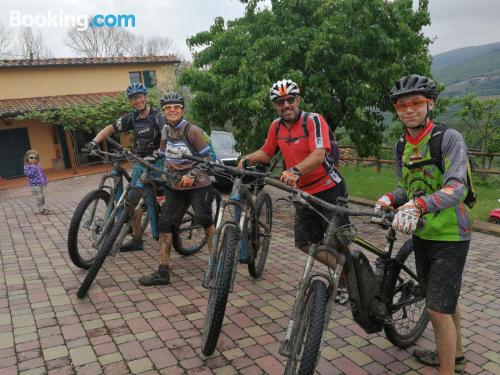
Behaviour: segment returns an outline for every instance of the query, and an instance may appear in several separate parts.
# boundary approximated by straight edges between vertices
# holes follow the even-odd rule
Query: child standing
[[[48,215],[52,213],[51,210],[45,207],[45,190],[47,183],[47,178],[41,167],[39,163],[39,154],[37,150],[28,150],[25,155],[24,160],[24,174],[28,177],[29,181],[29,185],[32,191],[33,196],[35,197],[38,211],[39,214]]]

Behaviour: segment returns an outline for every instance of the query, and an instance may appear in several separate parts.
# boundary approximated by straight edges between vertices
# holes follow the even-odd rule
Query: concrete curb
[[[476,220],[473,222],[472,229],[475,231],[500,237],[500,225],[493,224],[482,221]],[[371,200],[363,198],[349,196],[349,201],[358,204],[366,206],[374,206],[375,202]]]

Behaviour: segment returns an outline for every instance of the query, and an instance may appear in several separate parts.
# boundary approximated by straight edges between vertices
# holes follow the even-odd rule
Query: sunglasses
[[[183,109],[183,105],[179,104],[174,104],[172,105],[165,105],[162,107],[164,111],[165,110],[169,111],[173,110],[178,111]]]
[[[398,112],[404,111],[408,108],[414,110],[420,107],[425,104],[429,103],[431,100],[426,98],[422,98],[420,99],[415,99],[410,101],[406,101],[404,102],[398,101],[394,103],[394,107]]]
[[[285,98],[281,98],[277,99],[274,103],[279,107],[281,107],[285,105],[285,102],[291,105],[292,104],[296,101],[296,96],[292,96],[292,97]]]
[[[34,156],[29,156],[28,159],[31,160],[38,160],[38,157]]]

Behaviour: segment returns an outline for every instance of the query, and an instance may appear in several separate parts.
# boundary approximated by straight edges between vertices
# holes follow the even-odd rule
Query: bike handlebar
[[[122,145],[111,138],[107,136],[107,141],[112,145],[122,150],[122,151],[126,156],[130,157],[140,164],[149,169],[163,174],[165,175],[169,175],[169,173],[160,169],[156,167],[152,164],[142,158],[135,155],[131,152],[127,150],[124,149]]]
[[[247,170],[216,163],[216,162],[202,158],[191,155],[186,154],[182,154],[182,159],[186,159],[206,165],[211,168],[216,169],[218,168],[226,170],[230,172],[234,175],[241,176],[250,176],[264,178],[270,177],[272,173],[264,172],[259,172],[251,171]]]
[[[288,185],[284,184],[277,180],[272,178],[265,178],[264,182],[279,189],[301,198],[309,204],[315,205],[325,209],[333,213],[338,216],[348,215],[349,216],[365,216],[386,218],[392,220],[396,212],[383,212],[377,213],[372,210],[351,209],[346,207],[329,203],[318,198],[306,192],[297,189]]]

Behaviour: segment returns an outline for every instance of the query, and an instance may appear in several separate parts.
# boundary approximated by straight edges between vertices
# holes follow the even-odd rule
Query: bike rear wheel
[[[105,216],[110,197],[108,192],[103,190],[94,190],[85,195],[76,208],[71,220],[68,232],[68,238],[67,243],[68,249],[68,253],[72,262],[78,267],[84,269],[90,268],[97,255],[97,249],[92,247],[92,243],[98,238],[101,233],[105,223]],[[91,221],[91,215],[95,204],[95,211]]]
[[[116,240],[123,228],[129,221],[132,208],[125,208],[117,216],[115,223],[111,229],[110,233],[101,247],[98,252],[94,262],[91,266],[89,271],[77,292],[77,298],[84,298],[107,257],[109,254]]]
[[[251,243],[252,243],[252,250],[248,265],[248,271],[252,277],[257,278],[261,276],[264,269],[267,258],[271,238],[272,220],[272,199],[268,193],[260,193],[256,199],[255,208],[255,215],[251,220],[251,226],[249,230]]]
[[[228,224],[223,232],[215,262],[215,270],[213,287],[210,289],[207,310],[205,317],[202,341],[202,353],[207,356],[212,355],[216,347],[222,326],[228,297],[230,289],[236,249],[238,243],[239,229],[233,224]]]
[[[419,296],[419,285],[418,280],[411,276],[405,269],[396,270],[391,271],[387,284],[389,289],[386,294],[393,305],[402,304],[409,301],[409,304],[397,309],[392,309],[392,314],[393,325],[388,327],[383,327],[387,337],[394,345],[404,349],[414,344],[424,331],[429,321],[429,317],[425,311],[425,299]],[[416,275],[415,260],[411,238],[402,246],[395,259],[406,266]],[[415,302],[411,303],[412,299]]]
[[[298,374],[305,375],[314,374],[316,366],[320,353],[322,337],[326,315],[326,310],[328,297],[326,284],[322,280],[314,279],[311,284],[303,305],[304,309],[302,316],[297,318],[298,327],[296,333],[292,347],[285,370],[286,375]]]
[[[173,245],[176,252],[184,256],[189,256],[198,252],[206,243],[206,235],[205,230],[201,225],[196,224],[195,215],[191,208],[188,210],[184,216],[181,224],[173,233]],[[212,204],[212,213],[214,224],[216,222],[221,200],[220,193],[214,189]]]

